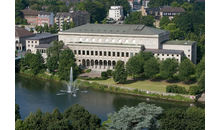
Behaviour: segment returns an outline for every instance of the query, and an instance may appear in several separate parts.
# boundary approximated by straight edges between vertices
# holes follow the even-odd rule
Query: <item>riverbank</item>
[[[127,94],[139,96],[142,96],[154,98],[163,99],[176,101],[189,102],[195,102],[197,100],[197,96],[190,95],[186,95],[170,93],[159,92],[153,91],[149,91],[140,89],[128,88],[130,87],[115,86],[106,84],[98,83],[93,81],[89,81],[81,80],[82,79],[78,80],[77,84],[82,84],[82,86],[88,87],[93,89],[97,89],[100,90],[113,92]]]
[[[199,95],[195,96],[191,95],[186,95],[170,93],[160,92],[156,91],[139,89],[137,86],[137,88],[133,88],[122,86],[111,85],[109,84],[97,83],[93,81],[88,81],[80,79],[76,80],[78,81],[77,84],[81,83],[79,82],[80,80],[82,84],[83,82],[83,86],[93,88],[91,89],[96,89],[113,92],[120,93],[128,94],[132,95],[143,96],[148,97],[161,99],[178,101],[187,102],[195,102],[198,98]],[[26,72],[20,72],[20,74],[29,75],[34,77],[39,78],[46,80],[50,80],[58,82],[65,82],[61,80],[60,80],[58,76],[54,76],[43,73],[44,74],[39,74],[35,75],[28,73],[28,71]]]

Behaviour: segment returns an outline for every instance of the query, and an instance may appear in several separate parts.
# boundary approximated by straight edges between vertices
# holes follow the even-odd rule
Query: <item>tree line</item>
[[[40,74],[45,74],[47,68],[52,75],[52,76],[57,75],[58,75],[59,79],[68,81],[69,79],[70,69],[72,66],[75,75],[73,76],[74,80],[76,79],[76,75],[80,73],[81,71],[81,69],[76,65],[75,60],[76,62],[75,56],[72,51],[68,47],[67,49],[63,49],[64,43],[61,41],[56,41],[56,40],[51,42],[52,46],[47,49],[47,54],[46,63],[44,62],[44,58],[43,58],[38,50],[36,54],[30,53],[26,53],[25,57],[22,58],[19,64],[21,73],[22,72],[24,72],[35,75]]]
[[[147,78],[152,79],[158,79],[175,80],[179,80],[185,82],[192,80],[197,80],[200,87],[202,89],[205,89],[205,57],[203,57],[203,58],[197,66],[192,63],[192,61],[185,57],[183,57],[180,64],[179,64],[175,58],[168,58],[165,60],[159,60],[159,58],[152,56],[154,55],[150,52],[146,52],[140,51],[137,55],[130,57],[125,66],[124,62],[120,60],[116,63],[115,69],[112,73],[113,78],[116,83],[122,83],[126,81],[128,75],[132,76],[135,80],[135,77],[139,75],[144,75],[146,79]]]
[[[136,106],[131,107],[125,106],[121,108],[118,112],[110,113],[108,115],[108,120],[103,122],[101,126],[101,119],[94,114],[89,113],[84,107],[77,104],[75,104],[66,109],[63,113],[58,110],[58,108],[53,109],[52,113],[48,112],[43,113],[39,107],[35,113],[30,113],[28,117],[25,118],[25,120],[21,120],[19,109],[20,109],[19,105],[15,103],[15,130],[21,130],[38,129],[36,130],[46,129],[51,130],[60,129],[64,130],[75,129],[104,130],[113,129],[119,130],[120,129],[128,129],[126,130],[139,129],[159,130],[170,129],[180,130],[187,129],[194,129],[205,130],[205,109],[193,106],[188,108],[185,110],[178,108],[172,108],[164,111],[164,109],[153,104],[146,104],[144,101]]]

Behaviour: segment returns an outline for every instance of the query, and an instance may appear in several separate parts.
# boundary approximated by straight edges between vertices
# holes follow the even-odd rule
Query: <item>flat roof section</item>
[[[180,54],[184,52],[185,51],[179,50],[175,50],[161,49],[145,49],[144,52],[149,52],[163,54]]]
[[[191,44],[196,43],[196,41],[192,41],[178,40],[173,40],[171,41],[167,41],[164,43],[162,44],[176,45],[193,45]]]
[[[95,33],[112,34],[125,34],[142,35],[152,35],[167,34],[170,32],[168,31],[167,31],[150,27],[145,26],[143,25],[139,25],[123,24],[124,25],[118,24],[87,24],[73,28],[60,32],[59,33],[59,34],[66,33]]]
[[[36,48],[48,48],[54,45],[52,44],[41,44],[35,47]]]
[[[144,44],[125,44],[121,43],[123,44],[119,43],[97,43],[83,42],[74,42],[76,43],[72,42],[68,42],[70,45],[71,43],[78,44],[92,44],[105,45],[113,45],[126,46],[126,45],[129,46],[140,46]]]
[[[40,34],[35,36],[35,37],[28,38],[25,40],[38,40],[52,37],[59,36],[57,35],[52,34],[48,33],[44,33],[46,34]]]

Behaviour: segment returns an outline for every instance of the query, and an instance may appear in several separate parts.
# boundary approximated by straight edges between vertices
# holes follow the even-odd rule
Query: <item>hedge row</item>
[[[174,93],[185,94],[194,95],[202,93],[201,92],[200,88],[197,86],[191,86],[189,87],[189,91],[186,91],[185,87],[183,87],[176,85],[167,85],[166,88],[166,92],[169,93]]]

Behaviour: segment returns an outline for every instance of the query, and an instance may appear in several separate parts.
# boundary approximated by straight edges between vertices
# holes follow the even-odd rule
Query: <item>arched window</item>
[[[98,41],[101,42],[102,40],[101,41],[100,37]]]
[[[115,39],[112,39],[112,42],[115,42]]]
[[[90,39],[86,38],[86,42],[87,41]]]
[[[79,38],[79,41],[82,41],[82,38]]]
[[[121,41],[123,40],[119,39],[119,43],[123,42]]]
[[[127,40],[124,42],[128,43],[128,40]]]
[[[132,43],[135,43],[135,40],[132,40]]]
[[[105,39],[105,42],[108,42],[108,39]]]
[[[95,40],[93,37],[92,39],[93,43]]]

